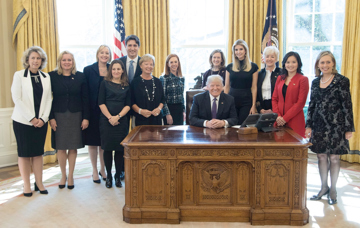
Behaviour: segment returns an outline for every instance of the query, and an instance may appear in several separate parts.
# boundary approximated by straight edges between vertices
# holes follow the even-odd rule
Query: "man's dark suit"
[[[133,79],[137,77],[141,77],[140,76],[142,73],[142,71],[139,64],[141,56],[140,58],[139,56],[137,63],[137,64],[135,72],[134,77]],[[127,56],[123,56],[123,57],[116,59],[118,60],[120,60],[124,63],[125,69],[127,73],[128,75],[128,73],[126,69],[128,69],[126,63],[127,65]]]
[[[210,121],[212,119],[211,110],[211,103],[210,98],[209,91],[195,95],[193,99],[193,104],[190,111],[190,125],[201,127],[203,127],[204,121],[206,120]],[[223,92],[220,94],[220,98],[216,118],[220,120],[226,120],[230,126],[236,125],[238,121],[233,97]]]

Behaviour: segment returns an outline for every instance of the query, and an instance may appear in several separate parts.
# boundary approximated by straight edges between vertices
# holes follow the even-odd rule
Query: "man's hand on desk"
[[[206,122],[206,127],[209,128],[213,128],[213,129],[217,128],[221,128],[225,126],[225,121],[223,120],[213,119],[211,120]]]

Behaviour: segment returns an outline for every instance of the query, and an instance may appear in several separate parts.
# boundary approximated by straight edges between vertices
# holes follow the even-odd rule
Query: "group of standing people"
[[[124,148],[119,144],[128,134],[130,121],[135,125],[182,125],[185,119],[184,90],[185,79],[182,73],[179,56],[171,53],[166,59],[163,76],[159,79],[152,75],[155,63],[155,57],[149,54],[138,56],[140,41],[137,36],[131,35],[125,38],[125,44],[128,55],[112,61],[110,48],[105,45],[100,46],[96,54],[97,62],[84,68],[83,73],[77,71],[73,54],[67,51],[62,52],[57,59],[57,68],[48,74],[40,70],[45,67],[47,60],[46,53],[39,47],[31,47],[23,55],[24,70],[15,73],[11,91],[15,105],[14,112],[12,116],[15,134],[18,144],[19,165],[21,175],[24,181],[24,196],[32,196],[29,177],[32,165],[35,176],[35,190],[39,190],[43,194],[48,194],[42,183],[42,160],[48,119],[53,132],[52,145],[57,151],[62,175],[59,184],[59,188],[67,187],[72,190],[75,186],[73,176],[78,149],[88,145],[89,153],[93,168],[93,183],[101,183],[102,177],[107,188],[112,188],[113,179],[111,171],[113,159],[115,163],[115,186],[122,187],[121,180],[125,179],[124,166]],[[340,154],[346,154],[349,150],[349,141],[354,131],[351,97],[349,89],[349,79],[337,73],[335,59],[331,52],[325,50],[319,54],[315,64],[316,79],[312,83],[310,101],[306,124],[303,110],[309,90],[308,78],[302,74],[302,62],[299,54],[291,51],[284,56],[281,69],[275,65],[279,59],[279,50],[274,47],[266,47],[263,54],[265,68],[258,72],[258,66],[251,61],[248,45],[244,40],[237,40],[232,47],[232,62],[225,67],[225,58],[223,52],[217,48],[210,54],[209,61],[211,68],[204,73],[203,88],[208,91],[194,97],[193,107],[189,117],[191,125],[213,128],[227,127],[242,123],[249,114],[262,113],[277,113],[276,126],[287,126],[303,137],[310,137],[312,151],[318,154],[319,168],[322,184],[321,191],[311,200],[319,200],[323,195],[328,194],[329,204],[337,203],[336,183],[340,168]],[[327,185],[328,171],[330,169],[331,187]],[[98,155],[100,159],[100,170],[96,169]],[[65,173],[67,161],[69,165],[69,172]],[[225,102],[225,107],[220,106]]]
[[[165,75],[158,79],[152,75],[155,63],[155,58],[149,54],[138,56],[140,41],[136,35],[131,35],[126,38],[126,48],[128,55],[115,60],[111,61],[111,50],[107,45],[101,45],[97,50],[95,63],[84,68],[83,73],[77,70],[74,56],[71,52],[65,51],[58,56],[56,69],[48,74],[41,71],[46,65],[47,61],[46,54],[41,47],[33,46],[24,52],[23,63],[25,69],[15,73],[11,91],[15,105],[12,117],[18,148],[18,160],[20,172],[24,182],[24,196],[32,196],[30,181],[31,166],[35,175],[35,191],[39,190],[41,194],[48,194],[42,182],[42,174],[44,147],[48,120],[52,130],[52,147],[57,150],[59,163],[62,175],[58,185],[60,189],[66,188],[71,189],[75,188],[74,179],[74,173],[77,154],[77,149],[88,145],[89,153],[93,169],[92,177],[94,183],[101,183],[101,177],[105,182],[106,187],[111,188],[113,183],[113,178],[111,173],[113,160],[115,164],[115,183],[116,187],[122,187],[121,180],[125,179],[124,166],[124,149],[120,143],[128,135],[130,120],[133,116],[134,125],[161,125],[165,120],[167,124],[181,124],[184,119],[184,102],[183,98],[184,82],[182,75],[180,62],[177,55],[169,55],[166,61]],[[97,169],[97,159],[98,155],[100,159],[100,170]]]

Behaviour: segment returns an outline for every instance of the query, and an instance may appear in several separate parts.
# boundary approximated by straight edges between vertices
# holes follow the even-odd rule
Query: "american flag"
[[[278,48],[279,50],[278,33],[277,23],[276,10],[276,0],[269,0],[268,5],[267,13],[262,38],[261,49],[261,53],[262,55],[264,49],[268,46],[274,46]],[[262,58],[262,62],[264,63],[264,61]]]
[[[122,0],[115,0],[115,4],[114,21],[114,45],[114,59],[121,57],[128,54],[127,53],[125,47],[125,29],[123,17],[123,11]]]

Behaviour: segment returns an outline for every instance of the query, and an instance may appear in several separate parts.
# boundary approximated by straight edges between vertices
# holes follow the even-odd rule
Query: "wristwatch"
[[[119,114],[118,115],[120,120],[122,116]]]

